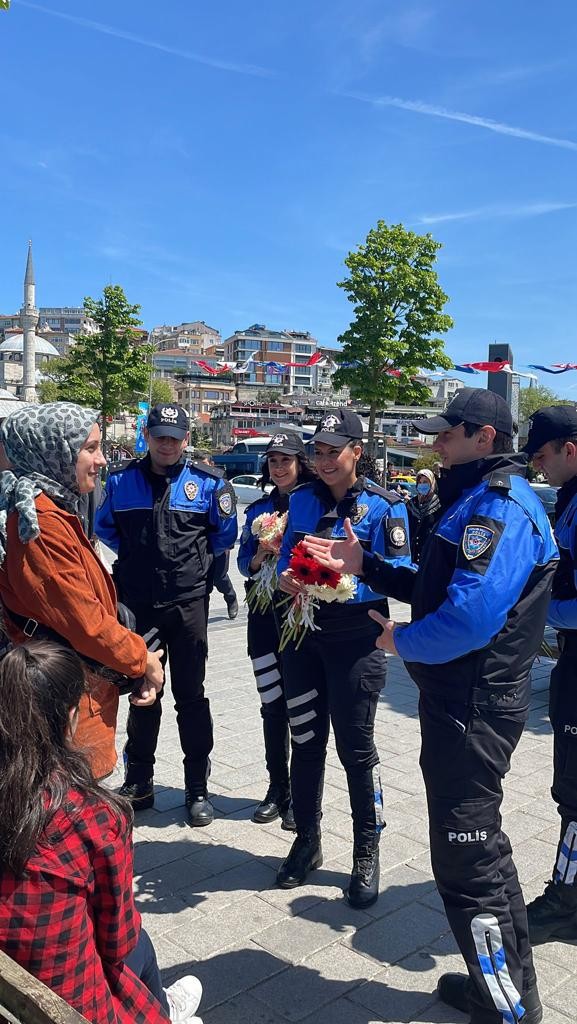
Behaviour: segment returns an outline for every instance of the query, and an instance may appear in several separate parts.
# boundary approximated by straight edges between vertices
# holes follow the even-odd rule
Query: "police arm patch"
[[[236,511],[236,497],[232,486],[227,482],[224,487],[218,492],[217,498],[217,502],[220,514],[224,517],[227,518],[231,517]]]
[[[410,553],[410,548],[405,521],[399,517],[388,517],[383,520],[383,525],[385,534],[386,550],[386,555],[395,557]]]
[[[495,532],[488,527],[475,524],[470,524],[466,526],[463,536],[462,545],[463,554],[467,560],[472,560],[479,557],[485,553],[492,543]]]
[[[457,568],[484,575],[492,560],[505,526],[504,522],[482,515],[475,515],[471,522],[465,526],[457,557]]]

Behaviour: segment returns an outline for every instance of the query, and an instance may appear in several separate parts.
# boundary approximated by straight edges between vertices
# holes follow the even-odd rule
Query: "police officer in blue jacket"
[[[560,656],[551,674],[549,708],[554,737],[554,763],[552,793],[561,817],[561,832],[553,875],[543,894],[535,899],[527,908],[530,938],[533,945],[549,941],[577,939],[577,411],[568,405],[542,408],[532,418],[526,449],[536,470],[543,472],[552,486],[559,487],[555,509],[555,533],[560,555],[560,562],[554,576],[548,623],[557,630]]]
[[[120,599],[135,612],[137,629],[142,635],[155,625],[169,657],[171,684],[175,703],[181,746],[184,754],[185,800],[191,826],[203,826],[213,822],[213,809],[206,795],[213,738],[213,731],[208,698],[204,695],[208,607],[214,555],[233,547],[237,533],[236,507],[233,489],[212,467],[187,461],[183,455],[188,436],[188,416],[179,405],[161,404],[150,410],[145,433],[149,449],[147,456],[109,474],[105,499],[96,516],[95,531],[98,537],[118,554],[114,576]],[[130,706],[128,722],[128,740],[125,748],[126,778],[121,793],[130,800],[135,810],[151,807],[154,801],[153,774],[161,715],[161,704],[158,700],[151,715],[140,713],[149,710]]]
[[[310,871],[322,863],[320,824],[324,768],[330,721],[333,726],[338,754],[347,776],[354,831],[353,869],[347,892],[349,903],[356,907],[369,907],[378,897],[379,869],[378,843],[384,822],[378,754],[374,742],[374,721],[379,694],[385,683],[386,668],[385,653],[374,648],[378,630],[366,614],[371,607],[388,613],[387,604],[363,582],[359,582],[354,598],[345,603],[321,604],[314,617],[319,630],[308,632],[299,647],[291,641],[283,652],[282,663],[292,743],[291,788],[297,837],[278,874],[278,884],[285,889],[302,884]],[[309,532],[328,537],[343,537],[343,520],[348,517],[359,540],[368,551],[377,552],[393,566],[411,565],[406,507],[401,499],[361,476],[357,478],[357,464],[362,454],[363,423],[355,413],[344,408],[324,416],[314,435],[314,464],[320,480],[301,486],[291,495],[287,527],[277,569],[281,589],[290,595],[299,594],[300,586],[288,566],[292,547]]]
[[[558,554],[543,506],[526,481],[526,456],[512,454],[513,423],[507,403],[493,392],[463,388],[440,416],[414,422],[419,432],[438,435],[432,449],[440,453],[444,467],[438,487],[443,514],[424,546],[417,572],[390,566],[377,555],[363,551],[347,526],[347,540],[340,545],[312,540],[309,549],[332,568],[355,572],[376,591],[412,603],[412,623],[396,624],[371,610],[370,614],[384,627],[377,646],[401,657],[420,690],[421,761],[428,801],[432,866],[447,916],[470,974],[442,975],[438,987],[442,1000],[471,1015],[473,1024],[539,1024],[542,1014],[528,934],[527,916],[508,838],[501,828],[502,781],[523,730],[530,702],[530,670],[541,643]]]
[[[249,607],[247,623],[247,642],[260,700],[266,763],[269,776],[269,788],[253,814],[253,822],[266,825],[280,816],[284,830],[294,831],[295,825],[291,806],[289,772],[289,728],[281,661],[278,649],[279,639],[276,617],[272,603],[266,608]],[[252,533],[252,526],[256,518],[268,513],[288,513],[289,495],[297,486],[316,478],[308,463],[302,438],[294,432],[287,430],[276,432],[265,450],[261,483],[263,490],[270,481],[274,484],[272,491],[265,493],[246,508],[246,520],[242,531],[238,555],[238,566],[241,573],[248,578],[247,593],[251,587],[265,560],[275,557],[271,550]]]

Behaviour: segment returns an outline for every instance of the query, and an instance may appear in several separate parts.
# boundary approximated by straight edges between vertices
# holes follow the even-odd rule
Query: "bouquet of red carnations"
[[[247,592],[246,600],[251,611],[262,613],[268,609],[272,602],[273,595],[277,585],[277,579],[276,566],[288,517],[286,513],[271,512],[262,514],[254,519],[251,526],[251,534],[272,549],[262,563],[254,577],[251,585]]]
[[[293,597],[287,597],[285,602],[292,601],[285,619],[280,637],[279,650],[283,650],[289,642],[293,641],[297,650],[303,640],[307,630],[315,631],[321,628],[314,623],[314,615],[322,603],[345,603],[354,597],[356,590],[356,578],[350,574],[341,574],[322,565],[308,553],[302,540],[292,550],[288,569],[292,570],[293,576],[304,585],[304,591]]]

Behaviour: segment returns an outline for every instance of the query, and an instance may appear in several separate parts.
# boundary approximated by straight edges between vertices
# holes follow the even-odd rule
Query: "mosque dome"
[[[0,344],[0,355],[6,353],[22,353],[24,348],[24,334],[19,334],[10,337]],[[35,350],[36,356],[59,356],[58,350],[48,341],[36,335],[35,336]]]

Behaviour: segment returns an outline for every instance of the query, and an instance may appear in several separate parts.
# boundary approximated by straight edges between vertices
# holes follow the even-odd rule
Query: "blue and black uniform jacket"
[[[204,596],[212,588],[212,556],[234,546],[237,534],[236,501],[232,486],[221,477],[220,471],[204,464],[181,460],[162,475],[151,472],[149,455],[142,460],[134,460],[125,467],[111,471],[107,482],[105,499],[96,513],[95,532],[103,542],[117,552],[114,575],[120,598],[128,605],[162,606]]]
[[[308,534],[330,538],[346,538],[344,519],[350,518],[353,529],[365,551],[379,555],[390,567],[411,567],[407,511],[401,497],[360,476],[353,486],[341,500],[336,502],[329,489],[321,480],[303,485],[290,495],[288,520],[277,568],[279,574],[288,568],[292,548]],[[358,579],[355,597],[345,603],[321,604],[315,618],[323,623],[323,628],[330,628],[331,621],[338,630],[357,628],[362,621],[363,628],[375,626],[366,614],[369,607],[376,607],[386,615],[389,607],[365,579]]]
[[[258,549],[258,538],[252,534],[251,530],[254,520],[264,514],[269,514],[273,512],[284,513],[289,509],[289,495],[281,495],[276,487],[268,494],[264,494],[246,508],[246,518],[241,534],[237,561],[239,570],[244,577],[251,578],[250,564]]]
[[[556,507],[555,535],[559,550],[560,560],[553,580],[552,595],[547,621],[575,644],[577,640],[577,477],[574,477],[560,488],[557,498]]]
[[[371,555],[364,556],[364,577],[376,590],[412,604],[412,624],[396,628],[394,635],[396,647],[420,689],[452,701],[519,711],[527,707],[530,693],[529,673],[543,637],[553,576],[559,557],[544,507],[526,480],[526,456],[501,455],[450,469],[445,480],[452,492],[450,504],[444,498],[441,480],[440,494],[445,510],[433,534],[426,541],[418,572],[394,571]]]

